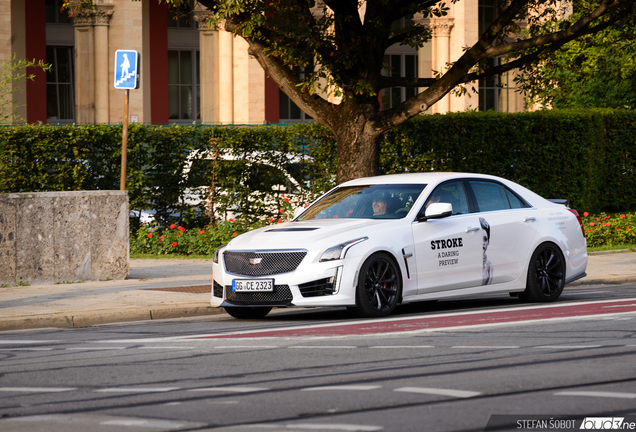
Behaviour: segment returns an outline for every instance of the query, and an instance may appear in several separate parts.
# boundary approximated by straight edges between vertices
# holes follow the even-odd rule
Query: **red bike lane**
[[[448,329],[454,328],[502,324],[520,322],[536,322],[550,320],[560,320],[579,317],[603,316],[636,312],[636,299],[626,299],[628,300],[602,301],[557,305],[552,304],[501,310],[439,314],[417,317],[407,317],[379,319],[331,324],[301,326],[281,329],[238,332],[227,334],[192,336],[185,339],[210,339],[284,337],[329,337],[355,335],[365,335]]]

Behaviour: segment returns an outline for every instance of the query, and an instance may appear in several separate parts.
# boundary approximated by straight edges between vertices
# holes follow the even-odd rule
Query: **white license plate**
[[[273,279],[241,279],[237,280],[232,280],[232,290],[235,292],[271,292],[274,290],[274,286]]]

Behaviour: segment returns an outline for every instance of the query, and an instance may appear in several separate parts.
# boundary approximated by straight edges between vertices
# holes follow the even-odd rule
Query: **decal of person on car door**
[[[493,275],[493,267],[490,261],[488,261],[486,253],[489,244],[490,238],[490,226],[485,219],[480,217],[479,219],[483,233],[483,256],[482,285],[487,285],[492,283]]]

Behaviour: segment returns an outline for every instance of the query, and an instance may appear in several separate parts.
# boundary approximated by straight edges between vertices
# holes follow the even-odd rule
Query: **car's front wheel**
[[[551,243],[544,243],[539,246],[533,254],[529,264],[527,277],[526,290],[519,295],[522,300],[538,302],[549,302],[557,300],[561,294],[563,290],[565,282],[565,262],[562,254],[559,248],[555,245]]]
[[[263,318],[271,311],[272,307],[225,307],[226,312],[233,317],[239,319],[258,319]]]
[[[399,300],[401,289],[401,281],[398,267],[387,253],[377,253],[368,258],[362,266],[359,275],[356,293],[356,307],[350,309],[355,315],[363,317],[381,317],[389,315],[395,308]]]

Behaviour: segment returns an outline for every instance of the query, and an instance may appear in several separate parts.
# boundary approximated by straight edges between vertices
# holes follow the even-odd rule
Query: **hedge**
[[[558,111],[554,110],[515,114],[470,112],[419,116],[387,133],[382,142],[380,169],[382,173],[433,171],[458,171],[494,174],[513,180],[548,198],[568,198],[573,207],[591,212],[626,210],[636,208],[636,112],[623,110]],[[201,178],[182,175],[187,155],[195,150],[212,151],[214,145],[240,159],[255,155],[273,165],[284,165],[286,154],[306,155],[300,171],[294,175],[304,185],[305,201],[335,185],[336,144],[332,134],[325,128],[316,124],[279,125],[248,127],[211,126],[148,126],[133,124],[129,128],[127,185],[132,209],[157,209],[157,218],[165,224],[174,222],[192,227],[206,222],[195,212],[185,212],[179,201],[186,189],[198,184],[212,184],[212,175],[204,170]],[[121,126],[40,126],[27,125],[0,128],[0,192],[55,191],[90,189],[119,189],[121,146]],[[266,208],[252,199],[256,190],[272,192],[266,175],[256,175],[254,165],[238,163],[218,173],[218,194],[217,213],[238,206],[248,216],[259,218],[274,216],[275,208]],[[180,221],[173,220],[174,211],[180,211]],[[254,184],[254,178],[265,185]]]

